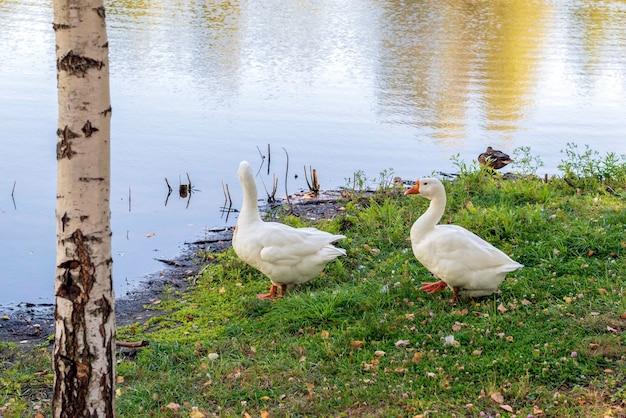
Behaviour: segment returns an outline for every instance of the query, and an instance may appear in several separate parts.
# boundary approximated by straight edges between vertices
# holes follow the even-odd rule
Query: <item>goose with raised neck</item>
[[[453,292],[452,302],[456,302],[459,295],[474,297],[490,295],[496,291],[508,273],[524,266],[513,260],[506,254],[475,234],[458,225],[438,225],[445,211],[446,195],[444,185],[437,178],[420,178],[413,187],[405,191],[405,195],[417,194],[431,201],[429,207],[414,223],[410,231],[410,235],[414,256],[440,281],[422,283],[421,289],[429,293],[434,293],[449,287]]]
[[[314,228],[295,228],[276,222],[264,222],[259,215],[257,189],[252,169],[248,161],[242,161],[239,166],[238,174],[243,190],[243,202],[233,236],[233,249],[239,258],[268,277],[271,282],[269,293],[256,295],[260,298],[265,299],[284,295],[288,285],[295,285],[304,283],[319,275],[325,267],[327,263],[346,253],[344,249],[332,245],[346,236],[333,234]]]

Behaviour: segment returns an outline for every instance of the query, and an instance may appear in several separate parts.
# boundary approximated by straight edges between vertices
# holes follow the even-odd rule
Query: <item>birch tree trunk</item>
[[[53,417],[113,417],[115,413],[115,320],[112,269],[110,217],[110,112],[108,47],[103,0],[53,0],[58,83],[57,198],[56,214],[57,246],[55,288],[55,338],[53,354],[54,380]]]

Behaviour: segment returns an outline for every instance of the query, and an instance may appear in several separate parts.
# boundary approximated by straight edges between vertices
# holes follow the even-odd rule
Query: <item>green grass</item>
[[[270,281],[238,259],[231,249],[216,256],[186,293],[165,295],[160,306],[167,314],[118,330],[118,340],[150,340],[150,346],[138,350],[137,358],[119,357],[117,411],[120,417],[189,417],[194,408],[206,416],[259,416],[266,411],[271,417],[442,416],[518,416],[581,417],[624,416],[626,412],[626,319],[619,317],[626,312],[626,211],[624,162],[611,167],[612,178],[576,171],[572,160],[567,173],[546,183],[529,174],[510,180],[464,165],[459,179],[445,183],[449,203],[443,221],[459,224],[475,232],[526,266],[503,282],[500,293],[479,300],[464,299],[452,306],[449,291],[431,296],[418,290],[421,282],[433,279],[412,255],[408,234],[411,224],[429,205],[425,198],[401,196],[384,186],[370,200],[356,199],[345,203],[344,215],[315,226],[349,237],[339,243],[348,255],[330,264],[321,276],[274,301],[257,300],[254,295],[266,291]],[[50,415],[49,394],[51,379],[44,348],[16,362],[16,347],[0,346],[0,416],[34,416],[37,406],[45,416]],[[288,216],[284,222],[301,226],[302,221]]]

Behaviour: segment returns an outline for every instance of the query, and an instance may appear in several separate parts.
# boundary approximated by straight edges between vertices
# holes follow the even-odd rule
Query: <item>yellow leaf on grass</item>
[[[422,358],[423,356],[423,352],[418,351],[416,352],[415,352],[411,361],[414,363],[418,363]]]
[[[326,339],[329,338],[329,332],[324,330],[322,331],[321,331],[320,335],[322,339]]]
[[[199,411],[197,407],[192,407],[192,410],[189,415],[190,418],[204,418],[205,416],[204,414]]]
[[[261,416],[261,418],[270,418],[270,416],[269,412],[265,410],[261,410],[260,412]]]

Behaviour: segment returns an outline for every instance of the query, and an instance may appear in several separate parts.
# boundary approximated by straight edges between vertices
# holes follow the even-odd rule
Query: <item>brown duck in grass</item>
[[[513,162],[509,155],[499,150],[495,150],[490,146],[488,146],[486,151],[482,153],[478,156],[478,161],[480,165],[494,169],[499,169]]]

